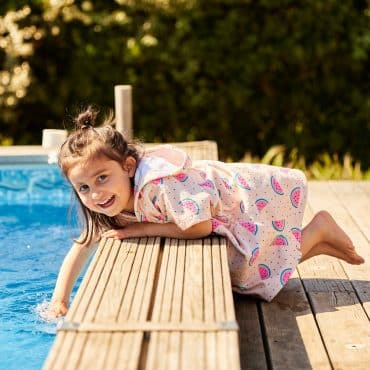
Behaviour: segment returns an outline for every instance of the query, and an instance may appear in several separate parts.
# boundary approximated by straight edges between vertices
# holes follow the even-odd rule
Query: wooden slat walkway
[[[61,330],[58,335],[46,364],[45,369],[193,369],[239,369],[238,330],[235,317],[231,287],[227,263],[226,242],[220,238],[210,238],[191,241],[166,239],[161,246],[159,238],[141,238],[121,242],[110,239],[102,241],[85,277]]]

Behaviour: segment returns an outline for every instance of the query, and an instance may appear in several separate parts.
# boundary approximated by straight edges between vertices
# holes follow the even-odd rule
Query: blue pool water
[[[41,369],[54,338],[56,323],[45,322],[39,315],[40,308],[50,300],[60,265],[72,241],[78,232],[74,221],[69,218],[70,189],[61,176],[57,166],[46,165],[8,166],[0,165],[0,370],[25,369],[30,370]]]

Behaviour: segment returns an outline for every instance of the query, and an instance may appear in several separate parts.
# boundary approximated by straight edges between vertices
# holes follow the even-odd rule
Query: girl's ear
[[[123,167],[128,173],[129,177],[133,177],[135,173],[136,169],[137,162],[136,161],[134,157],[130,156],[128,156],[124,162]]]

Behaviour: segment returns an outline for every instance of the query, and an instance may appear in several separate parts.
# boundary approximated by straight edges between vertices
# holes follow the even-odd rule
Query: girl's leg
[[[301,262],[317,255],[323,254],[339,258],[351,264],[360,264],[364,262],[364,259],[356,253],[352,242],[348,235],[337,224],[329,213],[325,211],[320,211],[302,231],[301,249],[302,255]]]

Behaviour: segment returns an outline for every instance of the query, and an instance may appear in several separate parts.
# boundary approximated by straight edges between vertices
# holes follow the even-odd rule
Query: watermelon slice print
[[[247,182],[244,177],[243,177],[238,173],[236,173],[235,176],[235,181],[237,185],[238,186],[243,189],[247,190],[251,190],[251,188]]]
[[[278,231],[283,231],[285,227],[285,220],[274,220],[273,222],[272,220],[272,225],[275,230]]]
[[[261,212],[269,202],[267,202],[269,201],[263,198],[260,198],[255,201],[255,204],[259,212]]]
[[[179,173],[173,176],[179,181],[182,182],[184,182],[188,180],[188,176],[184,173]]]
[[[166,219],[166,217],[162,214],[158,214],[160,215],[156,216],[156,219],[160,221],[165,221]]]
[[[298,208],[301,194],[301,189],[300,187],[296,187],[291,191],[290,195],[290,199],[293,206],[293,207]]]
[[[227,190],[231,190],[232,188],[232,186],[229,180],[225,178],[222,178],[221,180],[224,186]]]
[[[292,268],[287,268],[283,270],[280,275],[280,282],[283,286],[287,283],[293,272]]]
[[[163,178],[160,178],[152,180],[152,183],[156,185],[162,185],[163,183]]]
[[[148,218],[143,214],[140,214],[140,222],[148,222]]]
[[[198,204],[193,200],[189,198],[185,198],[179,202],[179,205],[183,207],[184,209],[188,210],[193,214],[198,215],[200,212],[200,208]]]
[[[280,234],[281,235],[276,236],[273,241],[271,245],[275,246],[279,246],[279,247],[283,246],[287,246],[288,245],[288,241],[286,237],[285,236]]]
[[[243,215],[245,212],[245,205],[243,201],[240,201],[240,211]]]
[[[265,280],[271,277],[271,271],[269,267],[265,264],[258,264],[258,269],[260,276],[262,280]]]
[[[280,184],[277,179],[273,176],[271,176],[270,180],[273,191],[279,195],[283,195],[284,193],[284,192]]]
[[[214,231],[221,225],[223,224],[219,221],[215,219],[211,219],[212,232],[213,231]]]
[[[256,247],[252,250],[252,254],[250,259],[249,260],[249,266],[252,266],[254,264],[260,253],[260,251],[259,247]]]
[[[159,202],[157,196],[154,196],[152,199],[152,203],[156,209],[156,210],[161,211],[159,206]]]
[[[204,181],[204,182],[199,184],[201,187],[210,189],[214,189],[215,187],[212,181],[208,179],[209,180]]]
[[[241,220],[240,225],[254,235],[256,235],[258,231],[258,225],[252,222],[242,221]]]
[[[296,239],[298,243],[299,242],[300,244],[302,237],[302,233],[301,229],[298,229],[298,227],[292,227],[290,230]]]

